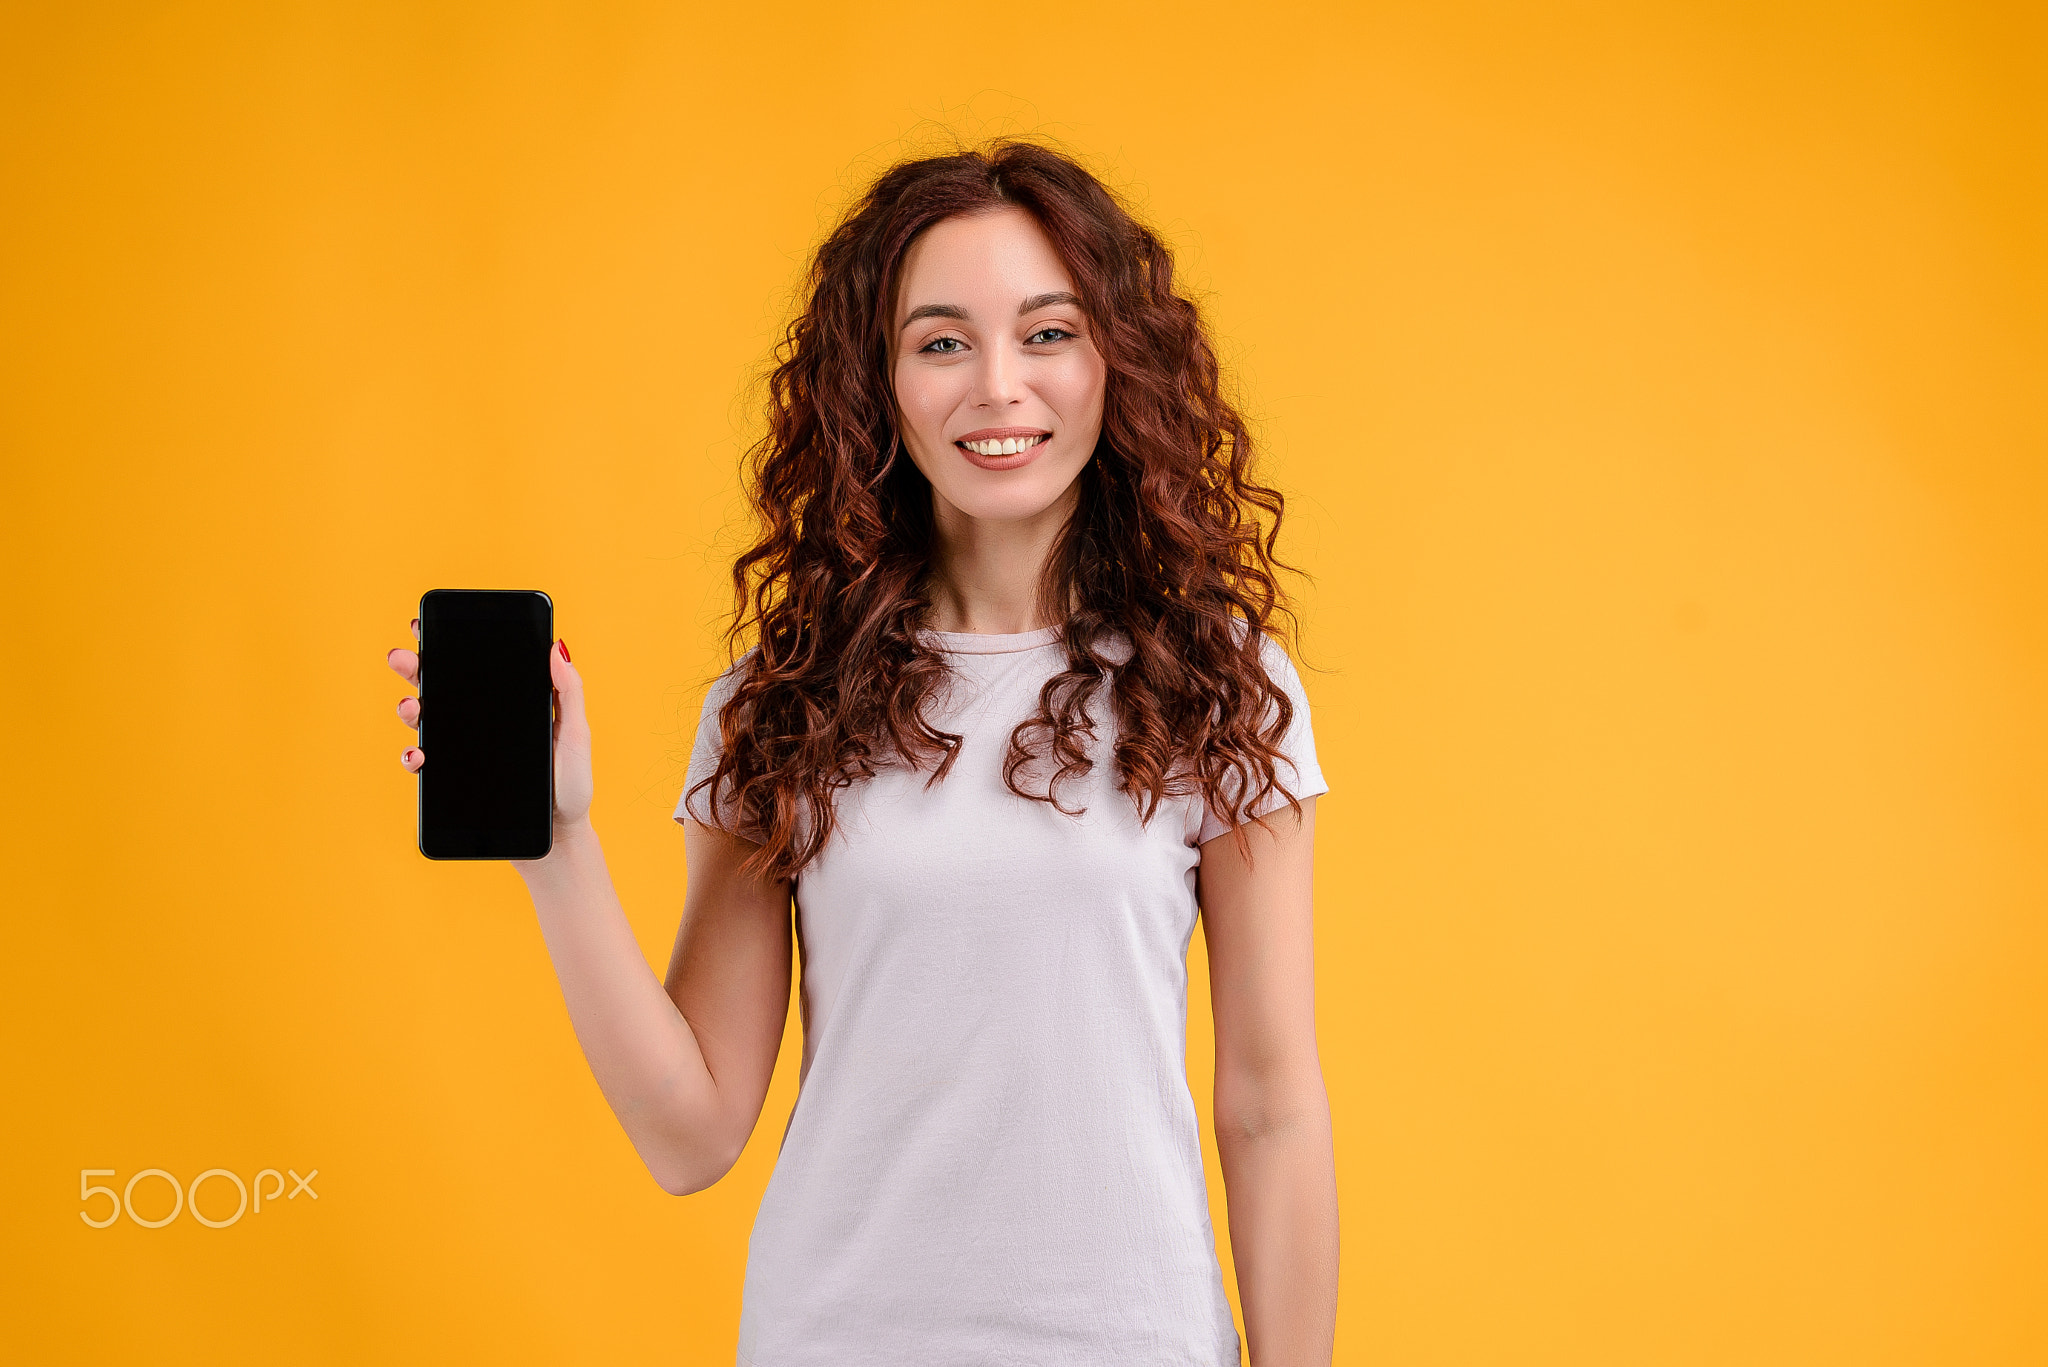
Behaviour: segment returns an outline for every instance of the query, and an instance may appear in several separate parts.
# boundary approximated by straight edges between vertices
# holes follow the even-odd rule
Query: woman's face
[[[949,510],[977,519],[1009,521],[1033,518],[1060,504],[1095,448],[1102,422],[1106,366],[1095,346],[1073,282],[1051,241],[1028,212],[1006,207],[942,220],[923,232],[905,256],[896,306],[893,377],[901,433],[912,460],[932,483],[942,524]]]

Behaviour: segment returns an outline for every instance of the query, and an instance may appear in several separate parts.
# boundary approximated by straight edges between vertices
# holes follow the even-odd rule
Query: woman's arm
[[[788,884],[747,879],[738,870],[750,847],[744,841],[691,820],[685,824],[688,888],[666,983],[657,982],[618,900],[595,833],[588,823],[558,834],[548,857],[521,866],[579,1043],[604,1095],[646,1166],[663,1189],[679,1196],[709,1187],[732,1168],[758,1120],[780,1045],[790,997],[791,963]]]
[[[1315,1036],[1313,985],[1312,859],[1314,804],[1313,798],[1303,801],[1300,821],[1285,807],[1268,819],[1272,828],[1246,827],[1252,858],[1248,863],[1231,834],[1217,837],[1202,845],[1199,884],[1216,1034],[1215,1127],[1227,1192],[1228,1224],[1252,1367],[1328,1367],[1333,1357],[1338,1281],[1338,1215],[1332,1129]]]
[[[656,978],[621,907],[589,816],[591,794],[590,741],[579,674],[557,647],[550,658],[557,699],[555,836],[550,854],[539,860],[512,862],[527,884],[577,1038],[599,1086],[650,1172],[665,1191],[682,1195],[709,1186],[731,1169],[758,1119],[781,1040],[791,981],[790,884],[745,877],[739,867],[752,846],[721,831],[686,822],[687,892],[666,986]],[[410,682],[417,682],[417,655],[396,649],[389,663]],[[400,704],[400,716],[417,727],[418,703],[411,698]],[[414,771],[426,758],[414,748],[404,758]]]

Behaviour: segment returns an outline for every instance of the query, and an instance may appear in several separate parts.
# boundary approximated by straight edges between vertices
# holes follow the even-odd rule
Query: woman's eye
[[[1076,335],[1060,327],[1047,327],[1031,335],[1027,340],[1027,344],[1041,344],[1055,342],[1067,339]]]
[[[952,337],[940,337],[925,345],[921,350],[927,352],[935,352],[941,354],[951,354],[960,350],[964,349],[964,343],[959,339]]]

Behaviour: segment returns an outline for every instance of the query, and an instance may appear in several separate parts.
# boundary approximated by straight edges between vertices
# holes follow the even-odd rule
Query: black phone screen
[[[422,854],[434,859],[521,859],[542,857],[551,849],[553,700],[549,657],[553,639],[551,600],[543,592],[441,589],[428,592],[421,601],[419,745],[426,757],[419,774],[419,844]]]

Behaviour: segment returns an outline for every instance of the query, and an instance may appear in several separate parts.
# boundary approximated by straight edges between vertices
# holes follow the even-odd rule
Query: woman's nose
[[[1006,348],[996,347],[984,352],[985,361],[980,369],[978,401],[983,405],[993,407],[1021,401],[1024,395],[1022,359]]]

